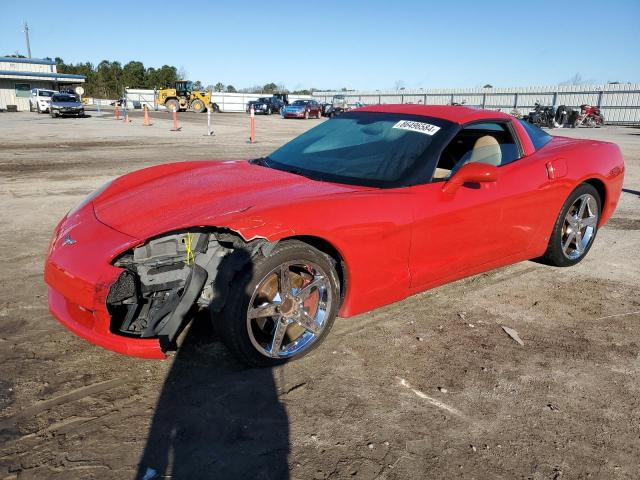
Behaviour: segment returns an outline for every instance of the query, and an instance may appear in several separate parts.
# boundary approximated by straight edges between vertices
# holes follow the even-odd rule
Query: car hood
[[[282,208],[282,220],[285,225],[289,207],[298,201],[361,190],[367,188],[311,180],[305,177],[252,164],[246,161],[206,161],[167,164],[140,170],[116,179],[97,197],[92,201],[95,214],[99,221],[123,233],[142,240],[172,230],[196,226],[216,226],[233,228],[239,224],[250,230],[252,224],[259,223],[259,213],[265,209]]]

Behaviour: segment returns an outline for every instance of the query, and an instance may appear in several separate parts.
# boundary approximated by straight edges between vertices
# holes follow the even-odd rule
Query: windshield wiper
[[[270,164],[267,157],[261,157],[259,158],[253,159],[249,161],[249,163],[267,167],[269,168],[273,168]]]
[[[250,160],[249,163],[262,166],[273,169],[283,171],[288,173],[305,177],[313,180],[324,181],[322,175],[308,172],[306,172],[302,169],[294,167],[283,166],[282,164],[275,165],[271,163],[269,157],[262,157]]]

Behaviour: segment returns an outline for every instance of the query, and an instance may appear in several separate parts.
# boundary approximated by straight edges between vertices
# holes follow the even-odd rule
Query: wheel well
[[[606,189],[605,185],[601,180],[594,178],[591,179],[585,180],[584,184],[585,183],[589,184],[594,187],[600,196],[601,210],[603,210],[606,203]]]
[[[344,260],[336,248],[330,243],[323,238],[312,236],[294,236],[282,240],[297,240],[308,244],[332,258],[334,260],[340,284],[340,304],[341,306],[346,294],[348,282],[346,267]]]

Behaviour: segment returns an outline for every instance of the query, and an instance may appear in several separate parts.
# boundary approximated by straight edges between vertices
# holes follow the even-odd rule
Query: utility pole
[[[31,56],[31,52],[29,34],[29,28],[27,23],[25,20],[24,27],[24,31],[26,39],[27,49],[28,54],[28,58],[32,58]]]

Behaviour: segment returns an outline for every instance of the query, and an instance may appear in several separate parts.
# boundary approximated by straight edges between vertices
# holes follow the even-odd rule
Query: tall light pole
[[[27,23],[25,20],[24,27],[24,31],[26,39],[27,49],[28,54],[28,58],[31,58],[31,52],[29,34],[29,28]]]

